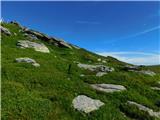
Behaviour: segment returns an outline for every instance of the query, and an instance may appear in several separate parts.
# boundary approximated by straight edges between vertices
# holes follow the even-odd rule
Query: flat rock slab
[[[78,96],[77,97],[73,99],[72,103],[74,108],[78,110],[79,111],[81,111],[85,113],[89,113],[93,111],[97,110],[102,106],[105,104],[99,100],[93,99],[84,95],[80,95]]]
[[[138,72],[140,73],[152,76],[156,75],[156,73],[152,71],[148,70],[142,70]]]
[[[122,91],[127,89],[125,87],[121,85],[107,84],[91,84],[91,87],[96,90],[108,93],[117,92]]]
[[[102,72],[110,72],[114,71],[114,68],[102,65],[92,65],[79,63],[76,65],[80,68],[87,69],[91,71]]]
[[[19,63],[23,62],[27,63],[31,63],[33,66],[38,67],[41,65],[39,64],[35,61],[36,60],[29,58],[26,57],[22,58],[16,58],[15,61]]]
[[[11,35],[11,32],[6,28],[2,26],[0,26],[0,29],[2,33],[4,33],[9,36]]]
[[[49,53],[50,52],[48,48],[42,43],[30,42],[32,41],[25,40],[21,40],[19,41],[18,41],[17,45],[21,47],[19,48],[34,48],[36,52],[37,51],[45,53]]]
[[[127,101],[127,104],[137,106],[139,110],[146,112],[151,116],[155,117],[160,118],[160,112],[155,112],[151,109],[145,106],[132,101]]]
[[[158,87],[151,87],[151,89],[155,90],[159,90],[160,92],[160,88]]]
[[[99,77],[100,77],[108,73],[104,72],[99,72],[95,75]]]

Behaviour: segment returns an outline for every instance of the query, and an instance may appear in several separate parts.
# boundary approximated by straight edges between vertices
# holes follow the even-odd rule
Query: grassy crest
[[[140,103],[149,107],[156,111],[160,110],[156,103],[160,98],[160,92],[150,89],[151,86],[156,86],[158,81],[160,81],[160,66],[152,66],[142,68],[152,70],[157,73],[154,77],[150,76],[132,72],[127,72],[119,69],[126,64],[115,59],[111,57],[103,57],[87,51],[83,49],[77,49],[59,48],[39,39],[38,42],[43,42],[49,49],[51,53],[43,53],[35,51],[32,49],[21,49],[16,46],[18,40],[25,40],[29,39],[25,37],[21,31],[20,33],[21,28],[14,24],[8,23],[2,23],[2,25],[10,30],[12,34],[10,37],[2,33],[1,36],[1,45],[2,51],[1,55],[2,67],[2,81],[1,79],[2,87],[2,115],[1,113],[2,120],[15,120],[19,119],[24,120],[89,120],[130,120],[134,117],[142,120],[151,120],[154,118],[151,118],[144,113],[140,113],[136,108],[131,109],[126,106],[123,107],[123,111],[121,106],[128,100],[134,101]],[[98,110],[90,113],[91,114],[85,114],[75,110],[72,105],[72,101],[76,96],[83,94],[102,101],[106,104]],[[78,68],[74,61],[90,64],[97,64],[97,58],[105,59],[108,63],[102,63],[105,65],[114,67],[115,71],[101,77],[96,77],[92,72]],[[119,84],[124,85],[127,89],[127,91],[115,93],[105,93],[94,90],[88,85],[91,83],[106,83]],[[16,63],[14,60],[19,57],[27,57],[35,59],[41,66],[38,69],[29,64],[25,63]],[[88,74],[85,76],[80,78],[80,74]],[[71,63],[71,68],[70,72],[67,71]],[[122,112],[126,112],[125,116]],[[137,111],[138,115],[134,115]],[[15,32],[18,35],[14,35]]]

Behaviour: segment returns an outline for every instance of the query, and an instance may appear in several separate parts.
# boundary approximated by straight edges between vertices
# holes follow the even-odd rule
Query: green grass
[[[9,29],[12,33],[12,36],[7,36],[2,33],[1,47],[2,49],[2,91],[2,120],[15,120],[19,119],[24,120],[28,119],[31,120],[95,120],[128,120],[132,119],[130,115],[132,112],[130,108],[126,108],[128,112],[127,117],[123,114],[120,108],[121,105],[126,103],[127,100],[131,100],[136,102],[141,103],[155,110],[156,111],[160,110],[156,103],[160,98],[160,93],[156,91],[150,89],[151,86],[156,86],[158,81],[160,81],[160,66],[152,67],[145,67],[142,69],[149,69],[154,71],[158,74],[153,77],[137,73],[123,71],[119,68],[126,64],[115,59],[111,57],[103,57],[87,51],[83,49],[73,49],[61,48],[51,45],[43,40],[37,40],[37,42],[43,42],[49,49],[51,53],[48,54],[46,53],[37,52],[32,49],[21,49],[15,46],[18,40],[23,40],[28,39],[24,37],[22,32],[19,32],[20,28],[13,24],[6,23],[2,23],[2,25]],[[98,110],[87,114],[82,113],[74,109],[72,105],[72,101],[76,96],[82,94],[102,101],[106,104]],[[74,61],[91,64],[98,64],[97,59],[99,58],[104,59],[108,62],[103,65],[113,66],[115,69],[115,71],[106,75],[102,77],[96,77],[95,74],[89,71],[78,68]],[[94,90],[88,85],[91,83],[108,83],[119,84],[124,85],[127,89],[127,91],[115,93],[105,93]],[[16,63],[14,60],[19,57],[27,57],[35,59],[40,65],[40,67],[36,68],[29,64],[25,63]],[[151,119],[146,114],[144,115],[138,114],[138,116],[143,116],[144,119]],[[68,69],[70,63],[71,66],[70,74],[68,74]],[[85,76],[80,78],[80,74],[88,74]],[[139,112],[135,108],[134,113]],[[14,36],[13,33],[17,33],[17,36]]]

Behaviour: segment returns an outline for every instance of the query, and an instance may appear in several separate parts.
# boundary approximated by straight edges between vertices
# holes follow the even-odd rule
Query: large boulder
[[[0,28],[1,32],[9,36],[11,35],[11,32],[6,28],[2,26],[0,26]]]
[[[69,44],[64,41],[59,41],[58,44],[60,47],[64,47],[72,49],[72,48]]]
[[[100,109],[98,108],[104,105],[104,103],[99,100],[93,99],[84,95],[80,95],[78,96],[72,101],[73,107],[79,111],[86,113],[90,113],[91,112]]]
[[[139,70],[139,66],[133,65],[125,65],[123,69],[128,71],[132,71]]]
[[[26,57],[22,58],[16,58],[15,61],[19,63],[23,62],[27,63],[31,63],[33,66],[38,67],[41,65],[38,63],[33,59]]]
[[[138,107],[139,110],[142,111],[147,112],[150,116],[160,118],[160,112],[155,112],[151,109],[145,106],[132,101],[127,101],[127,104],[130,105]]]
[[[121,85],[107,84],[91,84],[91,87],[96,90],[99,91],[106,92],[107,93],[111,93],[109,92],[113,93],[111,92],[117,92],[126,90],[126,88],[125,87]]]
[[[45,53],[49,53],[50,52],[48,48],[42,43],[30,42],[32,41],[25,40],[22,40],[18,41],[17,45],[21,48],[34,48],[36,52],[37,51]]]

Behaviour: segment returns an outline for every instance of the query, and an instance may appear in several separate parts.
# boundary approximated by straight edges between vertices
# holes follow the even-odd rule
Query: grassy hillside
[[[150,117],[145,113],[141,113],[136,109],[131,109],[124,105],[128,100],[137,102],[149,107],[156,111],[160,110],[159,104],[156,103],[160,100],[160,92],[151,89],[150,86],[156,86],[160,80],[160,66],[152,67],[144,67],[141,69],[148,69],[152,70],[157,73],[155,76],[151,76],[132,72],[124,71],[120,68],[127,64],[110,57],[106,57],[100,56],[83,49],[75,49],[61,48],[53,45],[45,41],[40,39],[34,41],[44,43],[50,51],[50,53],[44,53],[38,52],[32,49],[21,49],[16,46],[18,40],[28,40],[28,38],[24,36],[24,34],[19,26],[15,24],[11,23],[2,23],[2,27],[3,26],[9,29],[12,34],[11,36],[8,36],[3,33],[1,35],[1,45],[2,51],[1,55],[2,67],[2,81],[1,79],[2,87],[2,112],[1,116],[2,120],[71,120],[131,120],[134,118],[143,120],[152,119],[157,119]],[[82,94],[102,101],[106,104],[98,110],[87,114],[80,112],[74,109],[72,105],[72,100],[78,95],[82,95]],[[91,64],[101,64],[113,67],[116,70],[101,77],[97,77],[90,71],[78,68],[76,62]],[[119,84],[124,86],[128,89],[126,91],[113,93],[105,93],[94,90],[88,85],[92,83],[106,83]],[[36,60],[40,65],[38,68],[34,67],[30,64],[26,63],[19,63],[15,62],[15,59],[21,57],[28,57]],[[107,61],[106,63],[98,62],[97,59],[100,58]],[[80,76],[81,74],[85,74],[84,78]],[[127,110],[129,112],[124,112]]]

